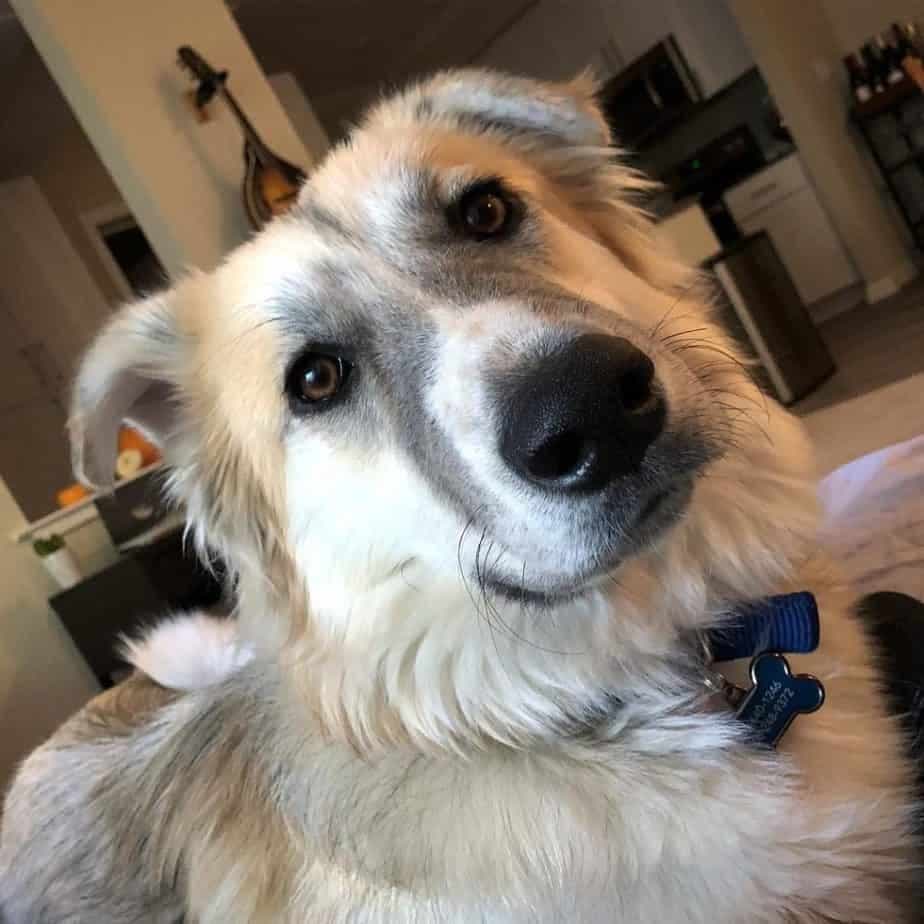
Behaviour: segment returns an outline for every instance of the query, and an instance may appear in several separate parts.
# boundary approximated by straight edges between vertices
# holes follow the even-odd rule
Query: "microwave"
[[[605,84],[600,92],[600,102],[616,143],[620,147],[637,150],[665,131],[691,111],[704,98],[699,86],[673,35],[660,42]]]

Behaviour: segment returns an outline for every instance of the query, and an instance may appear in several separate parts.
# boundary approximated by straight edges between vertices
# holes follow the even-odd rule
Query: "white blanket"
[[[833,471],[821,483],[820,492],[826,513],[823,534],[823,543],[846,568],[857,589],[863,593],[885,590],[902,591],[924,600],[924,435],[861,457]]]

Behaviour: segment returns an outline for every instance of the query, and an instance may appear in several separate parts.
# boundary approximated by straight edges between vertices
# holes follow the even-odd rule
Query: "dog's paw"
[[[248,646],[242,645],[238,637],[236,623],[233,619],[212,617],[198,610],[169,617],[134,639],[124,639],[122,650],[128,662],[164,687],[184,691],[200,689],[220,683],[253,658],[253,652]]]

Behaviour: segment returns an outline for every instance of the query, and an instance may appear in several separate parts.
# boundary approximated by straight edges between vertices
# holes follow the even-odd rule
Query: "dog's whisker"
[[[480,618],[486,622],[491,630],[496,652],[501,657],[498,645],[493,633],[497,628],[512,639],[544,652],[561,656],[578,655],[585,653],[580,651],[569,651],[543,646],[524,636],[506,622],[494,602],[494,593],[487,587],[487,561],[497,544],[491,539],[482,563],[482,549],[487,536],[487,529],[482,532],[475,554],[476,579],[480,589],[481,597],[480,606],[473,594],[469,594]],[[501,548],[496,555],[493,567],[497,566],[505,552]],[[523,595],[519,604],[528,612]],[[524,560],[523,568],[524,582],[520,587],[525,587],[525,572],[526,564]]]
[[[675,300],[662,317],[656,324],[649,333],[649,338],[654,340],[660,331],[671,316],[674,310],[679,306],[684,303],[685,298],[696,285],[696,281],[693,281],[686,285],[683,289],[677,296]]]
[[[662,345],[669,346],[676,340],[682,340],[694,334],[706,332],[710,329],[704,325],[699,327],[692,328],[666,335],[660,337],[659,341]]]
[[[743,361],[726,350],[701,338],[683,342],[679,345],[674,345],[672,348],[675,353],[680,353],[692,350],[703,352],[713,352],[723,357],[739,369],[749,380],[753,380],[753,376],[751,370]]]
[[[487,529],[484,529],[475,552],[475,562],[476,576],[480,589],[483,609],[476,604],[476,612],[488,623],[494,648],[498,662],[509,676],[509,670],[501,653],[497,640],[495,627],[488,599],[486,587],[486,576],[483,571],[480,562],[481,550],[487,534]]]

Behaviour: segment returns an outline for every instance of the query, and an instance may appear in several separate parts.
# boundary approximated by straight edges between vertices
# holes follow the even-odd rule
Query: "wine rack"
[[[865,102],[854,104],[851,113],[851,120],[862,136],[881,174],[898,210],[909,228],[916,245],[924,250],[924,94],[913,80],[907,78]]]

